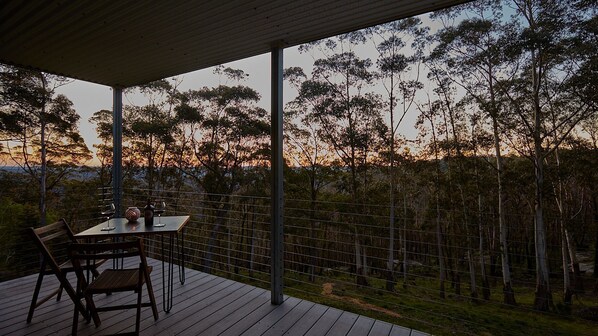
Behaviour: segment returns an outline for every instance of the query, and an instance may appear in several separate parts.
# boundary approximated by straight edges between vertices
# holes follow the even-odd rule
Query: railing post
[[[283,48],[279,46],[274,46],[271,52],[271,164],[272,179],[271,206],[271,303],[277,305],[283,303],[283,272],[284,268],[283,253],[283,155],[283,103],[282,99],[283,83]]]
[[[115,207],[115,217],[121,217],[121,206],[123,189],[122,186],[122,88],[113,87],[113,153],[112,176],[113,196],[113,200]]]

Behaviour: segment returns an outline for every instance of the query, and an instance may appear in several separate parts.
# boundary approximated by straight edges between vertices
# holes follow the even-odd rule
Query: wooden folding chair
[[[54,296],[57,296],[57,302],[61,299],[63,288],[75,304],[76,308],[87,318],[87,314],[85,308],[77,298],[75,291],[70,284],[66,277],[68,272],[74,272],[74,269],[66,254],[66,246],[76,240],[72,231],[64,219],[62,219],[57,222],[38,228],[34,228],[30,227],[28,230],[41,255],[41,261],[40,270],[31,302],[27,318],[27,323],[31,322],[35,309],[42,304]],[[59,281],[59,288],[40,300],[38,298],[43,280],[44,275],[54,274]],[[91,271],[95,275],[100,275],[95,268],[106,260],[99,259],[95,264],[85,268]],[[53,252],[62,249],[64,253],[64,262],[59,263]]]
[[[141,238],[133,241],[128,241],[109,243],[101,243],[83,244],[79,243],[71,244],[68,248],[68,252],[74,267],[77,278],[77,297],[85,299],[92,318],[96,327],[100,327],[101,321],[97,312],[137,308],[135,332],[130,334],[139,335],[141,307],[151,307],[154,319],[158,320],[158,313],[150,277],[151,267],[148,266]],[[139,257],[139,267],[130,269],[106,269],[89,284],[84,274],[84,264],[99,258],[113,259]],[[93,299],[93,295],[114,293],[132,291],[137,293],[137,304],[125,304],[97,307]],[[76,310],[73,319],[72,334],[76,335],[78,327],[78,315]],[[142,288],[145,282],[150,302],[142,302]]]

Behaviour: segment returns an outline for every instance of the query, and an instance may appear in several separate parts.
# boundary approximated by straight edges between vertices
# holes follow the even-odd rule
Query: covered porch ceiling
[[[0,63],[15,65],[115,87],[124,88],[269,52],[273,46],[284,48],[387,22],[436,10],[468,1],[462,0],[313,0],[196,1],[186,0],[152,1],[125,0],[115,1],[80,0],[76,1],[46,1],[6,0],[0,2]]]

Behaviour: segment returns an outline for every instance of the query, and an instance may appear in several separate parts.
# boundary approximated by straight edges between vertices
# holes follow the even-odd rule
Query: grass
[[[578,315],[579,311],[588,307],[598,307],[598,297],[590,294],[588,289],[587,294],[575,296],[572,306],[563,305],[559,293],[553,292],[554,306],[550,312],[539,312],[532,309],[534,298],[534,288],[522,286],[515,287],[517,306],[502,305],[502,290],[499,285],[491,288],[491,297],[489,301],[479,299],[475,301],[463,295],[468,295],[468,284],[462,285],[462,296],[454,295],[447,281],[446,299],[441,299],[438,295],[438,283],[424,278],[418,279],[405,289],[401,283],[397,283],[394,294],[385,290],[385,280],[369,277],[370,286],[360,288],[354,285],[354,277],[338,274],[324,278],[318,276],[315,282],[309,282],[305,275],[286,270],[284,293],[288,295],[331,306],[341,309],[436,335],[482,335],[486,336],[511,335],[536,336],[569,335],[598,335],[598,323],[582,319]],[[237,281],[261,287],[268,287],[269,273],[254,272],[255,280],[251,280],[246,273],[236,275],[229,273],[219,274]],[[587,286],[593,285],[596,279],[587,277],[585,282]],[[322,293],[325,286],[333,289],[327,294]]]
[[[556,303],[553,311],[544,313],[535,311],[531,308],[534,300],[533,289],[522,287],[514,288],[518,305],[513,307],[502,304],[502,291],[498,288],[492,288],[492,298],[487,302],[480,300],[475,301],[448,292],[445,299],[438,298],[437,282],[418,280],[417,285],[404,289],[398,284],[394,294],[384,290],[384,280],[369,278],[371,287],[358,288],[351,283],[353,279],[331,278],[312,284],[302,281],[286,281],[285,288],[286,294],[333,306],[338,308],[436,335],[523,335],[527,336],[570,335],[598,335],[598,323],[584,320],[576,316],[576,312],[585,307],[598,305],[598,298],[590,296],[578,296],[572,306],[566,309],[561,303]],[[357,304],[348,298],[358,299],[357,302],[381,307],[401,316],[397,317],[381,311],[373,311],[362,304]],[[332,295],[325,296],[314,289],[319,286],[320,290],[325,283],[334,283]],[[288,275],[287,278],[296,278],[296,275]]]

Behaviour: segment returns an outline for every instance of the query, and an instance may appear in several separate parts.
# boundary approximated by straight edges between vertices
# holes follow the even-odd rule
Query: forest
[[[314,60],[311,68],[285,67],[284,80],[295,94],[284,109],[285,292],[435,334],[580,334],[596,334],[598,317],[598,91],[598,4],[591,0],[481,0],[425,15],[377,26],[300,46],[299,53]],[[126,201],[140,206],[148,196],[167,200],[170,212],[192,213],[193,223],[189,229],[190,267],[267,287],[269,279],[270,120],[257,89],[245,85],[247,72],[222,65],[213,69],[221,84],[184,91],[178,78],[161,80],[125,90],[126,95],[143,97],[144,104],[126,104],[123,109],[123,169]],[[98,205],[110,198],[112,148],[112,110],[97,111],[91,119],[101,143],[94,148],[99,166],[85,166],[93,156],[77,129],[80,117],[69,99],[55,90],[71,81],[63,77],[0,64],[0,156],[5,166],[17,168],[0,170],[0,279],[4,280],[36,272],[35,253],[23,247],[23,228],[46,224],[63,217],[79,229],[98,221]]]

